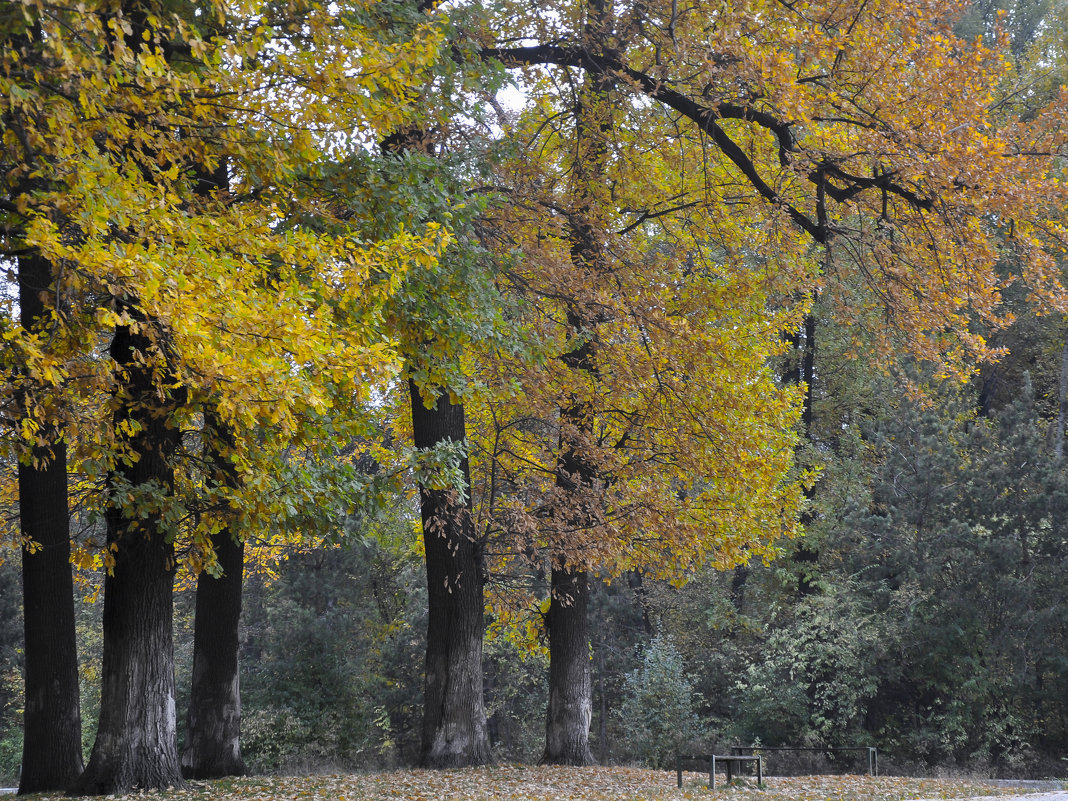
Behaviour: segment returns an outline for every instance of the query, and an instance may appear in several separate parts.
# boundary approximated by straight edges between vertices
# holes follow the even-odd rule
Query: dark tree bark
[[[1058,412],[1054,442],[1054,453],[1055,461],[1058,465],[1063,461],[1066,424],[1068,417],[1068,338],[1062,346],[1058,404]]]
[[[191,695],[187,715],[186,741],[181,756],[182,773],[186,778],[205,779],[242,775],[246,772],[240,749],[241,704],[239,678],[239,624],[242,602],[244,542],[235,541],[227,528],[214,535],[212,542],[222,573],[218,578],[202,572],[197,583]]]
[[[590,591],[588,572],[574,565],[566,552],[554,554],[550,583],[550,607],[546,619],[550,656],[549,695],[546,723],[546,743],[541,763],[582,766],[596,764],[588,743],[593,706],[590,667],[590,646],[587,614]],[[568,224],[569,252],[574,268],[590,275],[605,275],[608,271],[600,238],[604,235],[599,192],[607,156],[607,137],[611,127],[607,107],[612,80],[609,76],[587,74],[576,101],[576,143],[573,168],[576,178]],[[555,485],[571,493],[570,506],[563,512],[571,530],[591,528],[596,515],[586,505],[598,502],[584,497],[598,476],[588,451],[592,444],[593,408],[587,399],[575,398],[560,410],[561,433]],[[569,370],[597,378],[597,339],[598,311],[579,298],[567,312],[567,323],[576,345],[560,357]],[[607,1],[592,1],[585,35],[592,41],[605,41],[609,31],[610,15]]]
[[[240,748],[241,704],[239,670],[239,625],[242,603],[244,542],[235,540],[230,528],[216,532],[210,541],[222,573],[216,577],[203,571],[198,577],[195,607],[192,681],[186,720],[186,739],[181,755],[181,769],[186,778],[205,779],[244,775],[246,771]],[[213,414],[205,414],[206,458],[215,470],[215,479],[225,486],[234,487],[237,481],[236,471],[224,452],[234,446],[232,431]],[[229,187],[228,164],[221,159],[214,172],[198,167],[194,189],[197,196],[206,197]]]
[[[424,685],[424,708],[419,762],[423,767],[440,768],[482,765],[492,761],[485,709],[482,656],[485,569],[472,515],[469,461],[465,455],[461,465],[463,499],[457,490],[419,489],[428,592],[428,621]],[[414,444],[418,449],[431,449],[448,442],[467,444],[463,405],[451,402],[447,391],[439,388],[433,407],[427,407],[415,382],[409,382]],[[414,127],[391,132],[380,145],[386,155],[399,155],[407,151],[434,154],[433,138],[425,131]],[[417,7],[424,14],[435,6],[434,0],[418,0]]]
[[[18,464],[20,522],[22,538],[36,543],[37,549],[22,548],[25,677],[24,738],[19,793],[33,793],[62,790],[78,777],[82,770],[80,702],[70,545],[67,481],[66,449],[58,430],[47,431],[52,447],[34,447],[29,464]],[[19,301],[22,327],[32,331],[46,314],[46,296],[52,289],[52,271],[48,261],[36,255],[25,255],[18,258]]]
[[[492,758],[488,739],[483,692],[482,652],[483,648],[484,566],[471,512],[469,466],[466,456],[460,465],[467,497],[462,499],[456,490],[421,489],[420,496],[426,564],[429,608],[424,693],[424,712],[420,762],[425,767],[453,767],[487,764]],[[426,450],[447,442],[465,442],[466,436],[463,405],[451,403],[447,394],[439,394],[433,407],[427,408],[416,385],[410,384],[414,445]]]
[[[543,764],[587,765],[596,764],[588,743],[593,706],[588,625],[589,579],[586,570],[573,564],[567,553],[554,554],[550,585],[550,608],[546,618],[550,655],[549,696]],[[609,108],[612,76],[587,72],[575,103],[576,139],[572,166],[575,179],[567,228],[572,267],[589,275],[605,276],[610,272],[604,254],[603,184],[611,123]],[[561,432],[555,485],[571,493],[570,507],[563,513],[572,531],[594,526],[595,514],[588,506],[599,502],[584,497],[599,476],[588,451],[592,444],[594,411],[589,400],[574,397],[560,412]],[[567,312],[567,323],[576,346],[561,355],[561,361],[573,372],[597,378],[597,331],[601,312],[578,298]],[[587,41],[607,43],[611,37],[612,14],[608,0],[591,0],[584,32]]]
[[[555,556],[550,579],[550,605],[545,620],[549,643],[549,695],[546,722],[546,741],[541,763],[580,766],[592,765],[596,763],[589,745],[589,736],[592,717],[592,690],[588,609],[591,590],[587,572],[568,567],[566,553]],[[577,489],[577,482],[589,486],[586,466],[575,451],[569,450],[562,456],[557,482],[561,486]],[[577,525],[589,525],[590,520],[580,521],[575,518]]]
[[[805,386],[801,420],[803,435],[811,441],[813,420],[813,401],[816,378],[815,367],[816,345],[816,320],[813,314],[809,312],[804,318],[803,337],[797,337],[797,371],[794,377],[795,382]],[[794,554],[794,561],[798,568],[798,595],[802,597],[817,594],[819,590],[818,584],[814,579],[819,559],[819,552],[814,543],[806,538],[801,540]],[[801,522],[805,525],[813,522],[811,513],[807,511],[802,514]],[[813,497],[813,490],[809,488],[805,490],[806,500],[811,501]]]
[[[541,763],[582,766],[596,764],[589,746],[589,734],[592,717],[592,688],[588,623],[588,606],[590,590],[587,572],[554,567],[551,578],[552,594],[546,622],[549,638],[550,661],[549,692],[545,749]]]
[[[570,566],[567,552],[554,555],[550,581],[550,606],[545,621],[549,642],[550,669],[545,748],[541,763],[583,766],[595,763],[589,744],[592,704],[588,610],[590,591],[588,576],[584,570]],[[594,501],[585,497],[597,475],[586,452],[590,444],[593,415],[589,401],[575,399],[561,411],[560,453],[557,465],[556,485],[570,494],[569,505],[562,513],[572,531],[587,529],[594,524],[594,513],[587,505]],[[579,346],[563,355],[562,360],[572,371],[596,374],[596,343],[592,337],[585,337]],[[589,230],[582,234],[572,229],[572,258],[592,247]],[[577,335],[587,329],[582,320],[573,313],[568,313],[568,323]]]
[[[110,348],[120,383],[115,424],[133,423],[136,433],[126,441],[135,459],[120,461],[108,480],[112,501],[107,516],[107,542],[114,555],[114,566],[104,580],[103,657],[99,727],[89,764],[70,792],[75,795],[120,794],[136,789],[159,789],[184,786],[178,759],[173,654],[173,613],[174,547],[157,510],[149,508],[142,517],[128,502],[127,493],[150,493],[163,502],[172,493],[174,480],[171,460],[178,442],[178,433],[169,421],[176,402],[161,400],[158,391],[160,382],[151,369],[152,355],[158,355],[158,348],[145,333],[118,326]],[[134,360],[137,353],[149,355],[148,364]]]

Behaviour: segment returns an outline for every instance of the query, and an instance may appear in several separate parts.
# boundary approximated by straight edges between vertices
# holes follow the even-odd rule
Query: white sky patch
[[[528,101],[528,96],[521,88],[515,85],[508,85],[497,92],[496,99],[506,111],[517,113],[523,110]]]

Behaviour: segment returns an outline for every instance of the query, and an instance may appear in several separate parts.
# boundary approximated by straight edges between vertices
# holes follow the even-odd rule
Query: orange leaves
[[[776,225],[786,218],[832,249],[836,262],[829,277],[866,287],[864,307],[881,308],[890,325],[875,328],[923,358],[944,362],[945,372],[965,374],[973,363],[993,356],[973,329],[977,320],[997,328],[1001,290],[1021,275],[1037,299],[1057,310],[1065,305],[1065,293],[1050,258],[1064,249],[1062,230],[1066,200],[1055,160],[1063,148],[1063,99],[1027,122],[1011,119],[1010,108],[1035,91],[1026,85],[1007,89],[1014,72],[1005,36],[966,41],[953,33],[954,22],[967,4],[953,0],[827,0],[800,4],[758,0],[682,4],[664,2],[645,4],[633,30],[617,30],[602,41],[554,51],[518,48],[499,51],[506,62],[558,64],[613,72],[633,94],[646,96],[633,105],[646,143],[657,137],[658,102],[683,116],[667,120],[665,135],[701,156],[666,173],[664,197],[673,197],[682,170],[704,174],[704,202],[725,218],[751,212]],[[578,41],[577,36],[557,28],[553,41]],[[621,180],[618,205],[629,206],[626,185]],[[872,322],[842,306],[853,322]],[[1004,263],[1011,258],[1019,268],[1006,276]]]
[[[518,208],[503,224],[527,256],[518,266],[531,324],[550,356],[532,364],[506,360],[490,361],[483,376],[488,387],[520,386],[468,404],[478,515],[495,540],[502,573],[544,553],[566,553],[569,564],[611,576],[632,568],[680,582],[706,558],[725,568],[754,556],[769,556],[776,538],[794,533],[801,488],[788,476],[792,466],[800,393],[778,387],[769,363],[782,347],[781,332],[795,325],[803,307],[788,298],[811,269],[801,243],[787,228],[757,226],[744,208],[730,219],[712,215],[693,203],[667,203],[650,224],[631,227],[611,218],[600,233],[610,260],[594,271],[575,264],[554,215]],[[611,168],[635,209],[657,202],[657,190],[667,182],[684,198],[701,195],[701,176],[683,176],[668,167],[677,152],[675,142],[619,138],[611,144],[617,156]],[[561,486],[559,452],[566,439],[599,478],[588,486]],[[587,337],[596,342],[596,361],[591,371],[575,371],[558,356],[576,348]],[[572,405],[588,408],[593,418],[588,432],[566,423],[558,410]],[[571,308],[586,308],[597,320],[583,331],[571,331],[567,316]]]

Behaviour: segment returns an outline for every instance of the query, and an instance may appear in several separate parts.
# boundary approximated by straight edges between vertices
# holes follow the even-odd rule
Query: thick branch
[[[783,199],[760,175],[753,162],[717,123],[717,119],[728,118],[744,119],[756,122],[776,132],[781,146],[785,142],[792,142],[787,125],[779,122],[769,115],[730,104],[710,108],[698,103],[659,80],[638,71],[626,67],[617,59],[578,48],[572,48],[555,45],[540,45],[527,47],[482,50],[482,58],[498,60],[508,66],[547,64],[575,67],[602,74],[612,73],[630,82],[648,96],[658,100],[694,122],[711,137],[722,153],[738,167],[761,196],[769,202],[786,210],[793,221],[820,242],[825,242],[827,234],[813,220]]]
[[[757,192],[768,202],[785,210],[794,222],[820,243],[827,242],[829,231],[825,220],[815,219],[786,201],[761,175],[756,165],[717,122],[723,119],[735,119],[754,123],[775,135],[779,145],[781,163],[788,164],[788,154],[798,152],[789,123],[777,118],[772,114],[734,103],[721,103],[711,106],[702,104],[673,88],[665,81],[625,66],[618,57],[573,46],[545,44],[525,47],[483,49],[481,58],[498,60],[507,66],[538,65],[570,66],[601,74],[610,74],[628,82],[645,95],[663,103],[692,121],[708,134],[719,149],[743,174]],[[868,178],[847,173],[835,165],[825,163],[807,176],[820,192],[840,203],[845,203],[865,191],[875,189],[901,197],[915,209],[926,210],[933,208],[933,200],[893,181],[894,172],[890,171]],[[844,187],[835,186],[828,181],[832,178],[845,183]]]

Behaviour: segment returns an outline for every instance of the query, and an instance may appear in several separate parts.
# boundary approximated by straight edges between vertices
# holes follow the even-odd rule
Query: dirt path
[[[991,796],[979,796],[969,799],[963,799],[959,801],[1068,801],[1068,790],[1059,790],[1055,791],[1047,790],[1037,790],[1034,792],[1023,792],[1019,794]],[[941,801],[938,799],[920,799],[916,801]]]

